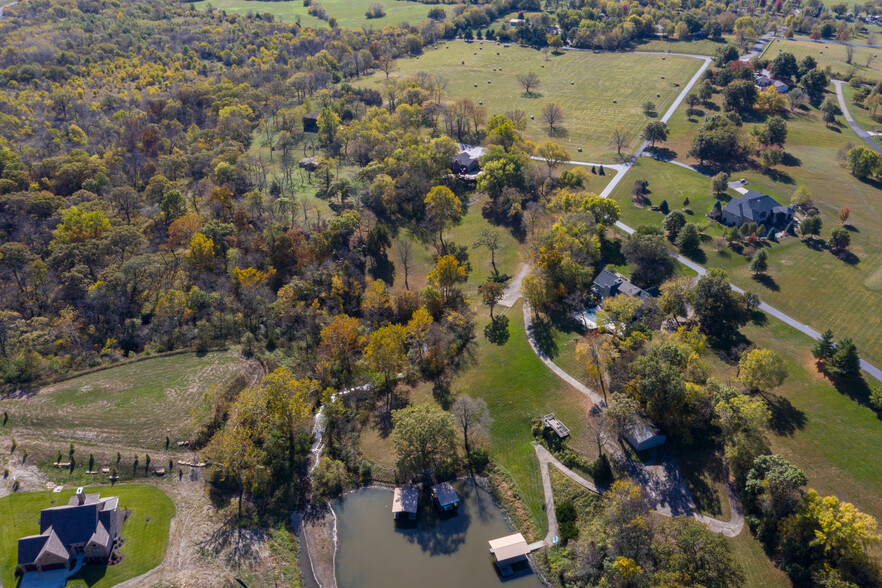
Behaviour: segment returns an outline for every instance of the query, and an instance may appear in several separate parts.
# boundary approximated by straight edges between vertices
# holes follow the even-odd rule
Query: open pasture
[[[365,14],[368,8],[378,0],[317,0],[330,16],[336,19],[340,28],[362,28],[371,27],[379,29],[387,25],[398,25],[405,22],[415,24],[427,18],[431,5],[401,0],[388,0],[379,2],[385,6],[386,17],[368,19]],[[243,15],[253,13],[272,14],[277,20],[288,23],[300,22],[302,26],[325,28],[329,26],[327,22],[308,14],[308,9],[300,0],[281,1],[238,0],[201,0],[193,4],[198,8],[205,9],[209,5],[229,13]]]
[[[693,58],[658,55],[618,53],[598,53],[572,50],[545,57],[542,52],[514,45],[507,47],[491,41],[460,42],[452,40],[416,58],[399,60],[400,70],[393,75],[405,77],[421,72],[437,74],[449,80],[446,97],[453,101],[464,97],[483,104],[489,116],[520,108],[535,119],[529,121],[525,134],[532,141],[554,140],[565,146],[575,160],[608,163],[621,161],[609,142],[610,132],[618,125],[632,132],[633,140],[623,154],[630,155],[639,143],[638,135],[647,122],[654,120],[643,113],[643,103],[652,101],[660,118],[698,69],[702,62]],[[554,101],[563,107],[564,120],[559,130],[551,134],[541,115],[543,105]],[[538,73],[542,84],[528,96],[517,80],[517,74]],[[368,85],[380,88],[385,76],[379,72],[369,79]]]

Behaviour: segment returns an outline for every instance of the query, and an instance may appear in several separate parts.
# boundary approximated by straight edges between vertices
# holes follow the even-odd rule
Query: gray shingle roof
[[[19,540],[18,547],[18,563],[21,565],[34,562],[42,549],[48,540],[48,535],[35,535],[24,537]]]
[[[51,526],[64,545],[68,545],[87,542],[94,532],[98,521],[98,503],[73,506],[66,506],[44,509],[41,513],[40,528],[43,533]]]
[[[611,272],[605,269],[603,269],[594,280],[594,283],[600,287],[612,287],[622,282],[622,278]]]
[[[761,220],[761,213],[786,212],[793,212],[787,207],[783,207],[776,201],[769,196],[753,190],[749,190],[742,196],[732,200],[724,207],[723,211],[741,217],[757,221]]]

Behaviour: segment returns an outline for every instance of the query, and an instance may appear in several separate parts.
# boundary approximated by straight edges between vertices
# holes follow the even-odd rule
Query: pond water
[[[454,485],[462,500],[456,515],[442,517],[437,514],[425,492],[421,497],[418,521],[406,527],[396,525],[391,513],[392,490],[369,488],[354,492],[331,504],[337,516],[338,549],[335,557],[338,588],[443,587],[491,587],[534,588],[543,586],[537,576],[528,570],[505,581],[497,574],[487,542],[513,533],[489,493],[469,482],[459,482]]]

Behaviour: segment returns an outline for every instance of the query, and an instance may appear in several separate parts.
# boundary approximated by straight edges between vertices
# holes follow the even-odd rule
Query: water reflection
[[[487,541],[513,533],[487,491],[468,482],[460,482],[454,486],[462,499],[457,513],[440,514],[435,509],[428,491],[421,494],[418,519],[413,522],[395,522],[391,514],[392,490],[370,488],[352,493],[332,505],[337,516],[338,542],[336,565],[339,588],[387,588],[391,586],[418,586],[422,587],[447,586],[475,587],[502,586],[504,581],[497,575]],[[528,573],[504,582],[506,587],[531,588],[543,585],[535,575]]]

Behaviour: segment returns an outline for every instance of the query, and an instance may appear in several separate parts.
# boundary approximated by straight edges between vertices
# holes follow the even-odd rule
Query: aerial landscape
[[[219,587],[739,587],[882,588],[882,59],[882,1],[801,0],[702,2],[695,0],[0,0],[0,588]]]

